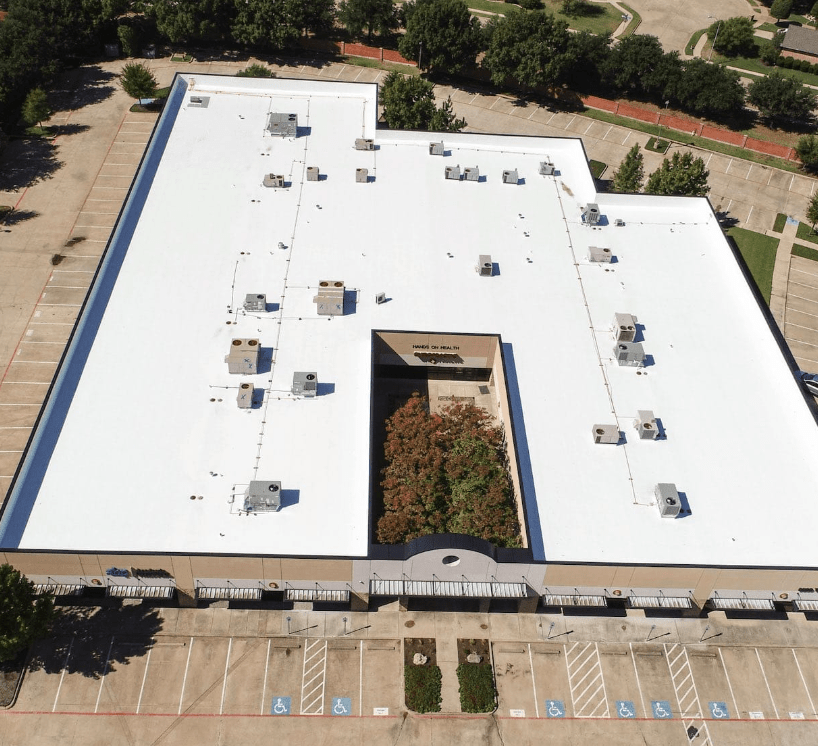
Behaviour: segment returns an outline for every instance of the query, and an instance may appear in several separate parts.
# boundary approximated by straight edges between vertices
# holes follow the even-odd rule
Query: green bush
[[[810,72],[812,68],[812,66],[810,62],[806,60],[800,60],[800,64],[799,66],[801,71],[804,72]]]
[[[542,0],[518,0],[518,4],[523,8],[529,10],[539,10],[543,8]]]
[[[778,59],[777,65],[783,68],[787,69],[791,69],[794,61],[793,58],[787,56],[783,56]]]
[[[439,712],[441,708],[442,696],[441,691],[442,683],[442,676],[439,666],[421,666],[408,664],[404,666],[405,678],[405,701],[407,708],[418,713]]]
[[[496,693],[491,665],[487,663],[479,664],[466,663],[458,665],[457,672],[459,687],[461,710],[468,713],[482,713],[495,711],[496,703]]]

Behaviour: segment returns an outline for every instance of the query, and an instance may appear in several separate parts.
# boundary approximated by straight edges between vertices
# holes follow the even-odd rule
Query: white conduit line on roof
[[[599,348],[598,340],[594,331],[594,325],[589,306],[570,232],[567,227],[567,219],[557,179],[553,179],[553,183],[564,221],[566,225],[566,234],[580,286],[580,289],[588,318],[591,335],[609,400],[612,413],[616,419],[618,425],[620,419],[617,413],[612,394],[610,383],[607,377]],[[627,445],[623,444],[622,448],[629,477],[630,487],[632,491],[634,504],[639,504],[635,490],[633,477],[627,451]]]

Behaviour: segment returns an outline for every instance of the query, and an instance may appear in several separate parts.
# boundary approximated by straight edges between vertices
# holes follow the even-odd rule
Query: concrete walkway
[[[771,230],[767,231],[768,235],[776,236],[780,235],[779,243],[777,248],[775,265],[773,274],[770,307],[771,312],[779,326],[783,331],[786,308],[786,300],[791,253],[797,230],[798,222],[788,219],[781,234],[777,234]]]

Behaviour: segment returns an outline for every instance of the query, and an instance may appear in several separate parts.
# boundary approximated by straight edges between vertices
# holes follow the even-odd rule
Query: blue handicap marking
[[[335,697],[332,701],[332,707],[331,714],[334,716],[349,716],[351,713],[351,698]]]
[[[565,706],[563,701],[559,700],[546,700],[546,710],[548,718],[565,718]]]
[[[725,702],[711,701],[709,703],[709,707],[712,717],[716,719],[729,719],[729,712]]]
[[[618,718],[635,718],[636,714],[634,705],[632,701],[616,701],[616,707]]]
[[[652,705],[653,717],[656,719],[668,719],[673,717],[669,701],[660,700],[662,701],[652,701]]]
[[[272,699],[270,713],[272,715],[289,715],[291,712],[291,697],[287,696],[274,696]]]

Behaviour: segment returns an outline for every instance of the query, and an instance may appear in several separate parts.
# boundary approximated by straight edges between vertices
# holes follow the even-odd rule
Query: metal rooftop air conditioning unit
[[[640,439],[655,440],[658,436],[659,432],[655,417],[653,412],[648,410],[637,410],[637,418],[634,422],[634,427],[637,429]]]
[[[614,221],[614,225],[617,227],[623,227],[625,226],[625,222],[624,220],[620,218],[616,218]]]
[[[240,409],[248,409],[252,408],[254,392],[254,386],[250,383],[242,383],[239,387],[237,398],[237,404]]]
[[[655,488],[655,495],[661,517],[669,517],[674,518],[679,515],[681,508],[681,501],[677,490],[675,484],[669,483],[658,483]]]
[[[445,152],[443,142],[429,142],[429,154],[432,155],[443,156]]]
[[[356,183],[368,183],[368,168],[356,168],[355,179]]]
[[[207,108],[209,104],[210,96],[191,96],[189,99],[189,108]]]
[[[461,177],[461,173],[459,165],[455,166],[449,166],[445,167],[445,179],[450,180],[457,180],[459,181]]]
[[[278,512],[281,507],[281,482],[277,481],[251,481],[245,491],[244,510],[247,512]]]
[[[317,377],[317,373],[313,372],[294,372],[291,391],[293,395],[308,397],[316,397],[318,384]]]
[[[263,181],[263,186],[271,188],[281,188],[285,187],[285,175],[278,175],[271,173],[265,175]]]
[[[373,139],[361,138],[355,138],[355,149],[365,151],[371,151],[375,150],[375,144]]]
[[[384,292],[380,292],[376,294],[375,299],[376,304],[380,305],[381,304],[385,303],[387,299],[386,293]]]
[[[344,311],[344,301],[345,287],[343,281],[333,281],[321,280],[319,284],[318,294],[312,299],[317,305],[317,313],[320,315],[326,315],[330,316],[343,315]]]
[[[614,348],[613,352],[619,366],[640,367],[644,365],[645,354],[641,343],[627,342],[619,342]]]
[[[612,253],[610,248],[603,248],[591,246],[588,251],[588,260],[592,262],[603,263],[610,263],[612,259]]]
[[[594,424],[592,428],[592,435],[595,444],[618,444],[620,437],[618,425]]]
[[[478,182],[480,175],[479,171],[479,167],[466,167],[464,170],[464,175],[465,181],[471,181]]]
[[[518,184],[519,180],[518,171],[515,169],[511,170],[504,170],[502,173],[502,182],[505,184]]]
[[[320,171],[318,167],[313,166],[307,168],[307,182],[316,182],[320,180]]]
[[[548,161],[544,161],[539,163],[539,174],[545,176],[550,175],[554,175],[555,171],[555,168],[554,164]]]
[[[490,255],[479,255],[478,262],[475,268],[476,272],[481,276],[487,276],[489,277],[493,275],[493,263]]]
[[[256,374],[258,371],[258,365],[260,350],[259,339],[233,339],[231,345],[229,354],[225,357],[225,361],[228,365],[229,374]]]
[[[291,113],[270,112],[267,117],[266,131],[275,136],[287,137],[297,137],[297,114]]]
[[[582,212],[582,217],[586,225],[590,225],[593,226],[598,224],[600,217],[599,205],[595,203],[588,203]]]
[[[633,342],[636,335],[636,324],[637,318],[631,314],[621,313],[615,313],[615,317],[613,327],[614,338],[618,341],[625,342]]]
[[[266,294],[247,294],[243,306],[245,311],[262,312],[266,312]]]

